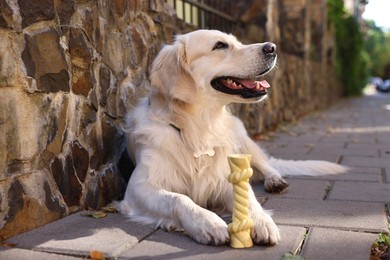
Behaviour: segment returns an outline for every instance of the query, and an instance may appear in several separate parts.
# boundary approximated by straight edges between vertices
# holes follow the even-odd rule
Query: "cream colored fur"
[[[266,59],[262,51],[264,44],[242,45],[234,36],[211,30],[200,30],[187,34],[178,36],[173,44],[164,47],[155,60],[151,73],[151,89],[148,97],[142,100],[134,110],[127,115],[125,130],[128,134],[128,150],[136,166],[128,185],[124,200],[118,204],[119,210],[134,220],[155,225],[155,227],[170,230],[183,229],[197,242],[205,244],[226,244],[229,240],[227,225],[217,214],[228,213],[232,211],[232,186],[227,180],[227,176],[230,172],[227,159],[228,154],[239,153],[248,153],[253,155],[252,166],[255,170],[254,181],[264,180],[266,189],[272,191],[284,189],[287,185],[277,169],[286,170],[287,174],[302,174],[314,175],[322,173],[329,174],[344,171],[340,166],[330,163],[317,161],[301,162],[288,162],[269,158],[248,136],[242,122],[230,113],[226,106],[234,102],[261,102],[266,96],[250,99],[245,99],[237,95],[231,95],[220,92],[210,86],[211,79],[222,76],[233,76],[239,78],[257,78],[262,72],[272,68],[277,59]],[[277,244],[280,239],[279,231],[271,217],[259,204],[251,188],[249,190],[250,214],[256,224],[251,234],[256,244]],[[228,49],[213,50],[213,46],[219,41],[228,44]]]

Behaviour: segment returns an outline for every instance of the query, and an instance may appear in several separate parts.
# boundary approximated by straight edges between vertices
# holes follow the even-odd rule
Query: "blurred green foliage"
[[[368,72],[367,67],[369,62],[369,58],[364,48],[364,37],[355,18],[345,12],[343,0],[327,0],[328,21],[328,25],[334,27],[335,31],[336,46],[335,59],[336,72],[344,87],[344,95],[349,96],[360,95],[363,88],[367,84]]]
[[[366,25],[367,29],[365,34],[365,49],[369,57],[370,57],[368,65],[369,72],[370,76],[380,77],[384,79],[390,78],[390,75],[386,75],[385,70],[386,66],[390,66],[390,32],[384,32],[380,27],[376,26],[374,21],[366,21]]]

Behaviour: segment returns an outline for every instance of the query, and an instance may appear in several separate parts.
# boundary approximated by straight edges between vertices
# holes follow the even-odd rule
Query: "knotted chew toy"
[[[251,155],[247,154],[235,154],[228,157],[229,165],[232,173],[228,177],[228,181],[233,184],[233,207],[232,222],[228,226],[228,230],[230,234],[230,246],[234,248],[245,248],[252,247],[253,243],[251,237],[251,229],[254,225],[253,220],[249,216],[249,210],[248,191],[249,179],[254,172],[250,166]]]

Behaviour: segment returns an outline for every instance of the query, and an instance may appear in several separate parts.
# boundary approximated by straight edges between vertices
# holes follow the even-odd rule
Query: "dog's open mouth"
[[[213,88],[224,93],[234,95],[239,95],[246,99],[253,98],[257,98],[266,94],[267,94],[267,89],[271,86],[266,80],[258,81],[251,79],[246,79],[231,77],[219,77],[212,80],[211,84]]]

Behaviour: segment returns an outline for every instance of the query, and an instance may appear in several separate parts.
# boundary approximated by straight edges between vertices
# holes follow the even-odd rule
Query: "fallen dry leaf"
[[[104,206],[106,207],[102,207],[100,210],[106,213],[118,213],[118,211],[115,207],[111,206]]]
[[[96,211],[92,212],[89,212],[84,214],[80,214],[84,217],[100,218],[103,218],[107,216],[107,214],[101,211]]]
[[[12,248],[16,246],[17,245],[13,243],[9,243],[5,241],[0,241],[0,246],[3,247]]]
[[[352,139],[352,143],[356,143],[354,144],[359,143],[361,142],[357,139]]]
[[[307,148],[313,148],[316,146],[314,144],[310,143],[306,143],[304,146]]]
[[[90,251],[90,256],[92,260],[105,260],[104,254],[103,253],[99,251],[93,250],[94,251]]]

